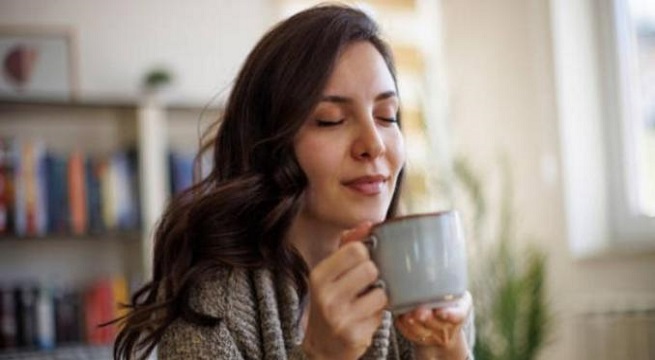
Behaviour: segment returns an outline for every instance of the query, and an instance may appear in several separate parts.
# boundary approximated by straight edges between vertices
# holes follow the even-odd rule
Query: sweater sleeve
[[[474,360],[473,351],[475,344],[475,318],[474,307],[470,313],[465,324],[462,329],[465,338],[467,343],[468,351],[468,356],[467,360]]]
[[[232,335],[223,322],[215,327],[203,327],[191,324],[179,318],[168,328],[159,344],[157,349],[158,359],[163,360],[194,359],[202,360],[225,359],[242,360],[243,357],[235,343]]]

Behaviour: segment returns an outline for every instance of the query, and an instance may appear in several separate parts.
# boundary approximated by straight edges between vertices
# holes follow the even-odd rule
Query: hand
[[[418,353],[429,354],[434,357],[453,359],[466,359],[467,348],[466,341],[461,330],[467,319],[472,309],[472,297],[468,291],[450,306],[432,309],[422,306],[397,317],[395,323],[398,330],[409,340],[414,343]]]
[[[307,329],[302,346],[306,354],[311,358],[352,359],[359,358],[370,345],[374,333],[381,323],[383,311],[387,303],[387,296],[381,288],[367,289],[378,279],[378,270],[370,258],[368,250],[361,242],[370,232],[371,223],[364,223],[354,229],[342,233],[341,240],[342,246],[333,254],[318,264],[310,273],[309,286],[310,303]]]

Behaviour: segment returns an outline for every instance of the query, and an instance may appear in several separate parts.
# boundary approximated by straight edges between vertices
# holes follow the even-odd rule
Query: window
[[[635,139],[635,147],[630,155],[635,157],[635,165],[633,183],[635,192],[632,206],[640,213],[651,217],[655,216],[655,2],[651,0],[629,0],[623,13],[627,20],[627,36],[621,50],[627,59],[626,75],[631,83],[630,89],[627,93],[630,109],[627,120],[627,124]]]
[[[600,24],[601,44],[605,44],[601,55],[609,78],[600,77],[605,90],[605,106],[602,110],[605,118],[605,131],[609,149],[608,164],[608,176],[610,180],[610,214],[613,226],[612,235],[618,243],[624,246],[655,245],[655,3],[651,0],[606,0],[609,6],[601,9]]]
[[[565,195],[565,206],[568,236],[573,254],[578,257],[587,257],[627,251],[655,250],[655,1],[649,0],[551,0],[551,5],[556,91],[562,149],[562,177]]]

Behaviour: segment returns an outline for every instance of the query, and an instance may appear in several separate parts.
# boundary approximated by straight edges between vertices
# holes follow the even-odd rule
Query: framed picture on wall
[[[8,100],[25,101],[39,100],[44,101],[56,100],[67,101],[74,99],[77,91],[76,44],[74,33],[69,29],[63,28],[0,27],[0,69],[2,73],[0,77],[0,99]]]

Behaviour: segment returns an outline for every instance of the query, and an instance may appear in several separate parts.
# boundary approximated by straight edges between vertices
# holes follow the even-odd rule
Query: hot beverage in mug
[[[445,212],[413,215],[395,218],[376,225],[372,228],[370,237],[367,242],[371,251],[371,257],[378,267],[380,274],[380,283],[386,290],[389,297],[389,305],[394,314],[400,314],[422,305],[433,307],[443,306],[465,294],[468,285],[465,241],[457,211],[443,211]]]

